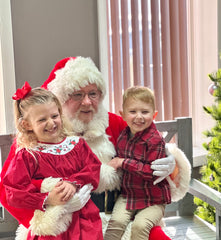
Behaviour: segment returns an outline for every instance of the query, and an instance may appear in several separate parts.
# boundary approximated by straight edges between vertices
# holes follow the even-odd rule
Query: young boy
[[[155,185],[153,184],[157,177],[153,177],[153,171],[151,168],[151,162],[158,158],[162,158],[166,156],[165,149],[165,141],[157,130],[153,121],[156,116],[154,94],[149,88],[143,87],[131,87],[125,91],[123,98],[123,110],[120,114],[128,125],[119,136],[117,144],[117,156],[108,163],[116,169],[122,168],[123,174],[121,186],[122,191],[114,207],[113,211],[104,239],[109,240],[121,239],[122,236],[131,218],[134,218],[131,230],[131,240],[148,239],[151,228],[156,225],[164,215],[165,205],[171,203],[170,189],[166,179]]]

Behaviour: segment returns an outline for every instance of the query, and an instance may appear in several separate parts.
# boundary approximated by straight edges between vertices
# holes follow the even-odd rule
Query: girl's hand
[[[77,190],[77,186],[74,184],[70,182],[66,181],[62,181],[58,182],[55,186],[56,189],[57,187],[58,193],[59,195],[60,193],[61,199],[62,201],[66,202],[68,201],[73,197]]]
[[[72,198],[75,193],[77,189],[77,186],[69,182],[65,181],[61,181],[59,182],[58,182],[49,194],[47,199],[45,203],[45,204],[52,205],[62,205],[64,204]]]

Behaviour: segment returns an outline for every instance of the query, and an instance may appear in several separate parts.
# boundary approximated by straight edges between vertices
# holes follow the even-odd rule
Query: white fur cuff
[[[177,201],[183,198],[186,194],[189,188],[189,184],[191,176],[191,166],[188,159],[187,158],[183,152],[178,148],[177,148],[176,144],[170,144],[167,144],[168,149],[171,154],[175,157],[177,166],[179,171],[177,175],[173,180],[169,177],[167,177],[167,181],[169,182],[171,190],[171,195],[172,201]]]
[[[116,189],[120,190],[121,180],[120,174],[112,167],[106,164],[102,164],[101,166],[100,175],[100,179],[98,187],[94,192],[99,193],[101,193],[105,191],[106,190],[112,191],[115,189]]]

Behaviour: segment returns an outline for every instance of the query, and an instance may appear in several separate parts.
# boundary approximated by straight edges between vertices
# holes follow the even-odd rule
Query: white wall
[[[0,59],[0,134],[11,133],[14,131],[13,125],[12,102],[11,97],[15,90],[15,83],[14,60],[13,41],[12,37],[11,10],[10,1],[0,1]]]
[[[209,94],[208,89],[209,85],[213,82],[209,81],[208,74],[217,70],[218,66],[218,51],[217,14],[218,14],[217,7],[217,0],[195,0],[190,2],[191,6],[190,18],[191,34],[191,40],[190,58],[191,56],[190,65],[190,72],[191,76],[190,78],[192,86],[192,104],[193,130],[193,140],[194,146],[202,147],[202,143],[207,141],[202,132],[212,127],[214,123],[210,116],[205,113],[202,106],[211,106],[214,102],[214,98]]]
[[[13,37],[14,45],[15,64],[16,84],[19,88],[25,81],[29,81],[32,87],[40,86],[47,77],[57,61],[63,58],[71,56],[79,56],[79,55],[92,58],[98,67],[99,61],[98,36],[97,9],[97,1],[93,0],[18,0],[11,0]]]
[[[6,1],[0,1],[0,29],[1,33],[0,46],[0,80],[0,134],[15,132],[14,127],[12,109],[12,101],[11,97],[17,88],[21,87],[25,81],[28,81],[32,87],[40,86],[47,78],[57,61],[63,58],[71,56],[80,56],[91,57],[99,68],[98,26],[97,15],[97,1],[85,0],[67,0],[63,1],[57,0],[8,0]]]

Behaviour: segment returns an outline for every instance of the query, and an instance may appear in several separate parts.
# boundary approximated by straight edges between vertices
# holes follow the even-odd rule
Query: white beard
[[[107,110],[100,103],[97,113],[95,113],[93,119],[89,123],[85,123],[81,121],[76,118],[71,120],[74,135],[80,136],[85,139],[87,143],[98,158],[102,164],[100,174],[100,179],[98,188],[94,191],[100,193],[106,190],[110,190],[111,191],[115,189],[120,189],[120,174],[117,173],[114,168],[106,164],[116,155],[115,147],[109,139],[109,137],[106,133],[106,129],[109,124],[109,118]]]
[[[89,123],[85,123],[81,121],[76,118],[71,120],[74,135],[76,135],[80,136],[85,139],[88,144],[91,148],[92,150],[97,156],[102,163],[106,163],[110,161],[116,154],[115,148],[114,148],[113,144],[109,141],[109,137],[106,133],[106,129],[108,126],[109,122],[108,113],[106,109],[104,108],[102,104],[100,104],[97,113],[95,113],[93,118]]]

